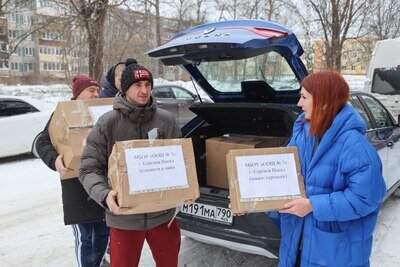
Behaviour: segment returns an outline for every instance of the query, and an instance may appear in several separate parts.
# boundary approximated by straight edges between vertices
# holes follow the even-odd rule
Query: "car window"
[[[366,122],[367,129],[371,129],[372,128],[372,124],[368,115],[366,111],[362,105],[361,101],[359,100],[357,96],[353,95],[352,95],[350,99],[350,104],[359,112],[361,116],[364,120],[365,124]]]
[[[176,99],[182,99],[193,100],[193,96],[190,93],[183,89],[176,87],[172,87],[172,90],[174,94]]]
[[[153,96],[157,98],[173,98],[173,95],[170,89],[170,87],[161,87],[159,88],[154,88],[153,91]]]
[[[0,100],[0,117],[5,117],[19,115],[32,112],[37,112],[38,110],[34,107],[28,103],[25,102],[21,100]]]
[[[390,95],[393,94],[399,94],[400,90],[400,67],[398,66],[399,67],[387,68],[378,68],[374,69],[371,90],[373,93],[386,94]]]
[[[386,109],[384,108],[382,104],[381,104],[371,97],[366,95],[362,95],[363,100],[370,110],[375,121],[377,125],[377,128],[381,128],[386,127],[393,126],[393,122],[390,117],[390,115]]]
[[[241,92],[241,81],[256,80],[264,81],[272,87],[276,91],[298,90],[300,88],[300,84],[292,70],[284,58],[278,53],[274,51],[272,51],[250,58],[235,60],[230,60],[211,62],[201,62],[198,68],[202,74],[213,87],[216,90],[222,92]]]

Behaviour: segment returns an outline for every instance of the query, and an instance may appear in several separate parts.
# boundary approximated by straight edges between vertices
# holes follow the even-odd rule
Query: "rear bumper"
[[[280,231],[276,226],[273,221],[262,213],[257,213],[238,217],[234,217],[234,221],[232,226],[215,223],[182,214],[178,214],[178,220],[181,230],[182,235],[192,238],[201,242],[217,245],[235,250],[264,256],[270,258],[276,259],[279,253]]]

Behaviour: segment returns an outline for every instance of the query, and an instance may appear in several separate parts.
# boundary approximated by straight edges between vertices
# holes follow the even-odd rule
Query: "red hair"
[[[309,135],[315,135],[321,138],[331,125],[335,117],[345,105],[349,99],[349,86],[342,76],[336,71],[321,71],[307,76],[302,82],[301,84],[307,92],[311,94],[313,98],[313,107],[310,122],[310,126]]]

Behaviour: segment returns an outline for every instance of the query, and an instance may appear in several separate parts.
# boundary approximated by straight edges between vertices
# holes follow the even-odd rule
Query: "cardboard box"
[[[285,203],[289,202],[297,198],[305,197],[305,189],[298,156],[297,147],[278,147],[276,148],[246,149],[242,150],[231,150],[226,157],[228,170],[228,174],[230,181],[229,185],[231,209],[234,213],[253,212],[262,212],[282,209]]]
[[[232,135],[228,136],[214,137],[206,140],[206,163],[207,185],[227,189],[229,188],[226,164],[226,156],[230,150],[239,149],[249,149],[254,148],[275,147],[280,146],[288,139],[285,137],[273,137],[261,136],[239,135]]]
[[[134,207],[132,214],[160,211],[180,206],[187,200],[191,199],[196,200],[199,196],[199,189],[192,141],[189,137],[188,139],[166,139],[144,140],[117,141],[113,147],[112,153],[109,158],[109,165],[108,174],[110,181],[111,187],[118,192],[117,196],[117,200],[120,207]]]
[[[112,98],[105,98],[103,99],[77,100],[67,101],[62,101],[58,103],[49,126],[49,133],[51,141],[53,145],[59,154],[64,154],[64,166],[73,170],[60,178],[65,179],[74,178],[78,176],[81,155],[86,144],[86,139],[96,120],[106,111],[111,110],[114,99]]]

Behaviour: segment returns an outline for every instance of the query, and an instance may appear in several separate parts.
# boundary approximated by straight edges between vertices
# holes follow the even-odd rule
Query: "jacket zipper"
[[[141,111],[141,114],[139,116],[138,123],[139,135],[139,139],[143,139],[143,133],[142,124],[144,116],[144,111]]]
[[[144,111],[142,110],[138,120],[139,137],[139,139],[143,139],[143,133],[142,124],[144,116]],[[144,213],[144,229],[147,230],[148,223],[147,220],[147,213]]]

